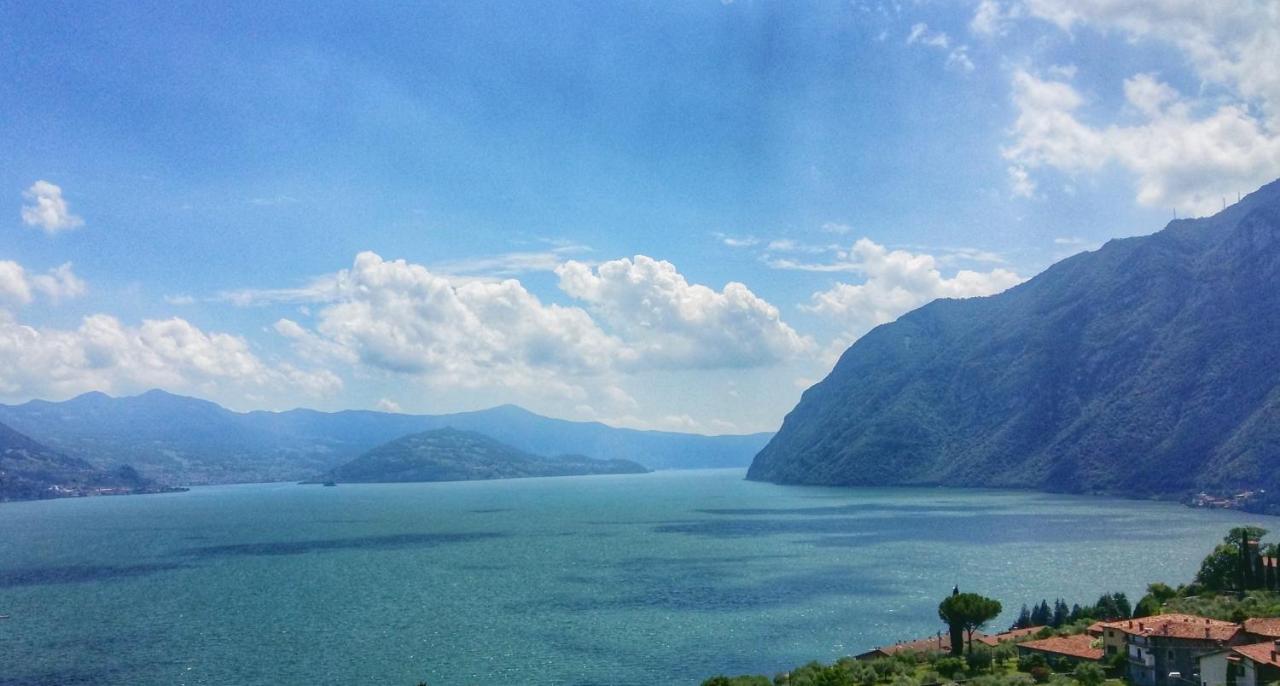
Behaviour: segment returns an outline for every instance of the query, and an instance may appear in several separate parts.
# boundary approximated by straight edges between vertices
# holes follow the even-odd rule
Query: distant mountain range
[[[173,490],[158,486],[152,481],[143,477],[131,467],[121,466],[109,471],[97,469],[84,460],[63,455],[0,423],[0,501],[23,500],[110,494],[152,493]]]
[[[155,390],[137,396],[117,398],[94,392],[61,402],[35,400],[18,405],[0,405],[0,421],[57,451],[107,470],[128,463],[149,477],[170,485],[303,480],[328,471],[379,445],[408,434],[447,427],[478,432],[523,451],[539,455],[582,454],[595,458],[631,460],[652,469],[666,469],[746,466],[771,434],[712,436],[614,428],[603,424],[550,419],[510,405],[479,411],[445,415],[414,415],[364,411],[322,412],[311,410],[233,412],[211,402]]]
[[[639,463],[623,460],[596,460],[579,455],[539,456],[525,452],[476,432],[445,428],[408,435],[374,448],[355,459],[323,475],[320,480],[339,482],[426,482],[604,474],[634,474],[649,471]]]
[[[750,479],[799,484],[1025,487],[1055,491],[1171,496],[1202,490],[1218,492],[1280,488],[1280,181],[1271,183],[1211,218],[1175,221],[1155,235],[1110,241],[1098,250],[1067,258],[1025,283],[993,297],[936,301],[868,333],[848,349],[827,378],[810,388],[748,470]]]

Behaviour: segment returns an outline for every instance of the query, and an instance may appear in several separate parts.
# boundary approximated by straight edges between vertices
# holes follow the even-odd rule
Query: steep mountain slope
[[[475,432],[444,428],[408,435],[372,449],[358,458],[327,473],[323,478],[339,482],[411,482],[473,480],[573,475],[642,473],[648,470],[638,464],[623,460],[596,460],[577,455],[543,457],[524,452]]]
[[[846,351],[828,377],[807,391],[775,437],[755,458],[747,478],[787,483],[862,485],[930,484],[1027,487],[1058,491],[1172,495],[1200,489],[1221,490],[1280,486],[1280,198],[1280,182],[1273,182],[1212,218],[1175,221],[1155,235],[1111,241],[1099,250],[1070,257],[1021,285],[994,297],[936,301],[870,332]]]
[[[410,415],[363,411],[328,413],[304,409],[281,412],[236,413],[210,402],[154,390],[134,397],[116,398],[94,392],[61,402],[35,401],[13,406],[0,405],[0,420],[62,452],[102,467],[127,462],[168,483],[219,483],[298,480],[329,470],[376,446],[406,434],[444,427],[478,431],[532,454],[584,453],[602,458],[628,459],[656,469],[746,466],[770,435],[710,436],[612,428],[603,424],[549,419],[511,405],[450,415]]]
[[[61,454],[46,447],[7,426],[0,424],[0,501],[38,499],[110,493],[114,494],[156,492],[167,490],[142,477],[130,467],[124,466],[108,472],[95,469],[88,462]]]

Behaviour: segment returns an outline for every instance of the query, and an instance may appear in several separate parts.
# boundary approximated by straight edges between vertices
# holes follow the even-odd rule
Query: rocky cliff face
[[[1175,221],[1154,235],[1111,241],[1098,250],[1068,258],[1022,285],[988,298],[935,301],[869,333],[847,350],[827,378],[808,390],[751,467],[747,478],[785,483],[856,485],[942,484],[960,486],[1025,487],[1064,492],[1103,492],[1128,495],[1170,495],[1193,491],[1280,486],[1280,182],[1273,182],[1211,218]]]

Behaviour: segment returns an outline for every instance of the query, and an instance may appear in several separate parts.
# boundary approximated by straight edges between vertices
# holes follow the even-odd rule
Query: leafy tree
[[[934,669],[945,678],[954,679],[956,675],[962,673],[966,665],[964,661],[957,657],[947,657],[938,660],[934,665]]]
[[[1082,686],[1100,686],[1106,678],[1104,671],[1099,665],[1089,662],[1084,662],[1076,666],[1072,675],[1077,682]]]
[[[1162,613],[1162,604],[1155,595],[1149,593],[1141,599],[1132,614],[1132,618],[1142,618],[1156,615]]]
[[[1223,591],[1235,589],[1239,572],[1238,555],[1238,549],[1229,543],[1220,544],[1203,560],[1195,578],[1196,583],[1209,591]]]
[[[984,648],[975,650],[971,647],[970,651],[966,656],[965,660],[968,668],[971,673],[981,671],[990,670],[993,660],[992,650]]]
[[[953,637],[959,629],[967,634],[969,648],[971,652],[973,634],[1001,613],[1002,607],[999,601],[974,593],[954,593],[940,603],[938,610],[939,617],[950,627]],[[953,641],[952,654],[958,654],[959,651]]]

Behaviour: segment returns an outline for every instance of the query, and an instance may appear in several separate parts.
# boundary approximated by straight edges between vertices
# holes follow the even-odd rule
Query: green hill
[[[149,493],[171,490],[160,486],[140,475],[131,467],[122,466],[110,471],[96,469],[86,461],[61,454],[0,423],[0,501],[40,499],[91,495]]]
[[[855,485],[942,485],[1034,488],[1055,491],[1170,496],[1201,490],[1220,492],[1280,486],[1280,187],[1275,181],[1211,218],[1175,221],[1154,235],[1111,241],[1098,250],[1070,257],[1021,285],[993,297],[936,301],[868,333],[847,350],[827,378],[806,391],[774,438],[755,458],[747,478],[784,483]]]
[[[544,457],[527,453],[476,432],[445,428],[408,435],[372,449],[354,460],[325,474],[323,479],[338,482],[409,482],[474,480],[598,474],[620,474],[643,473],[649,470],[638,464],[624,460],[597,460],[578,455]]]

